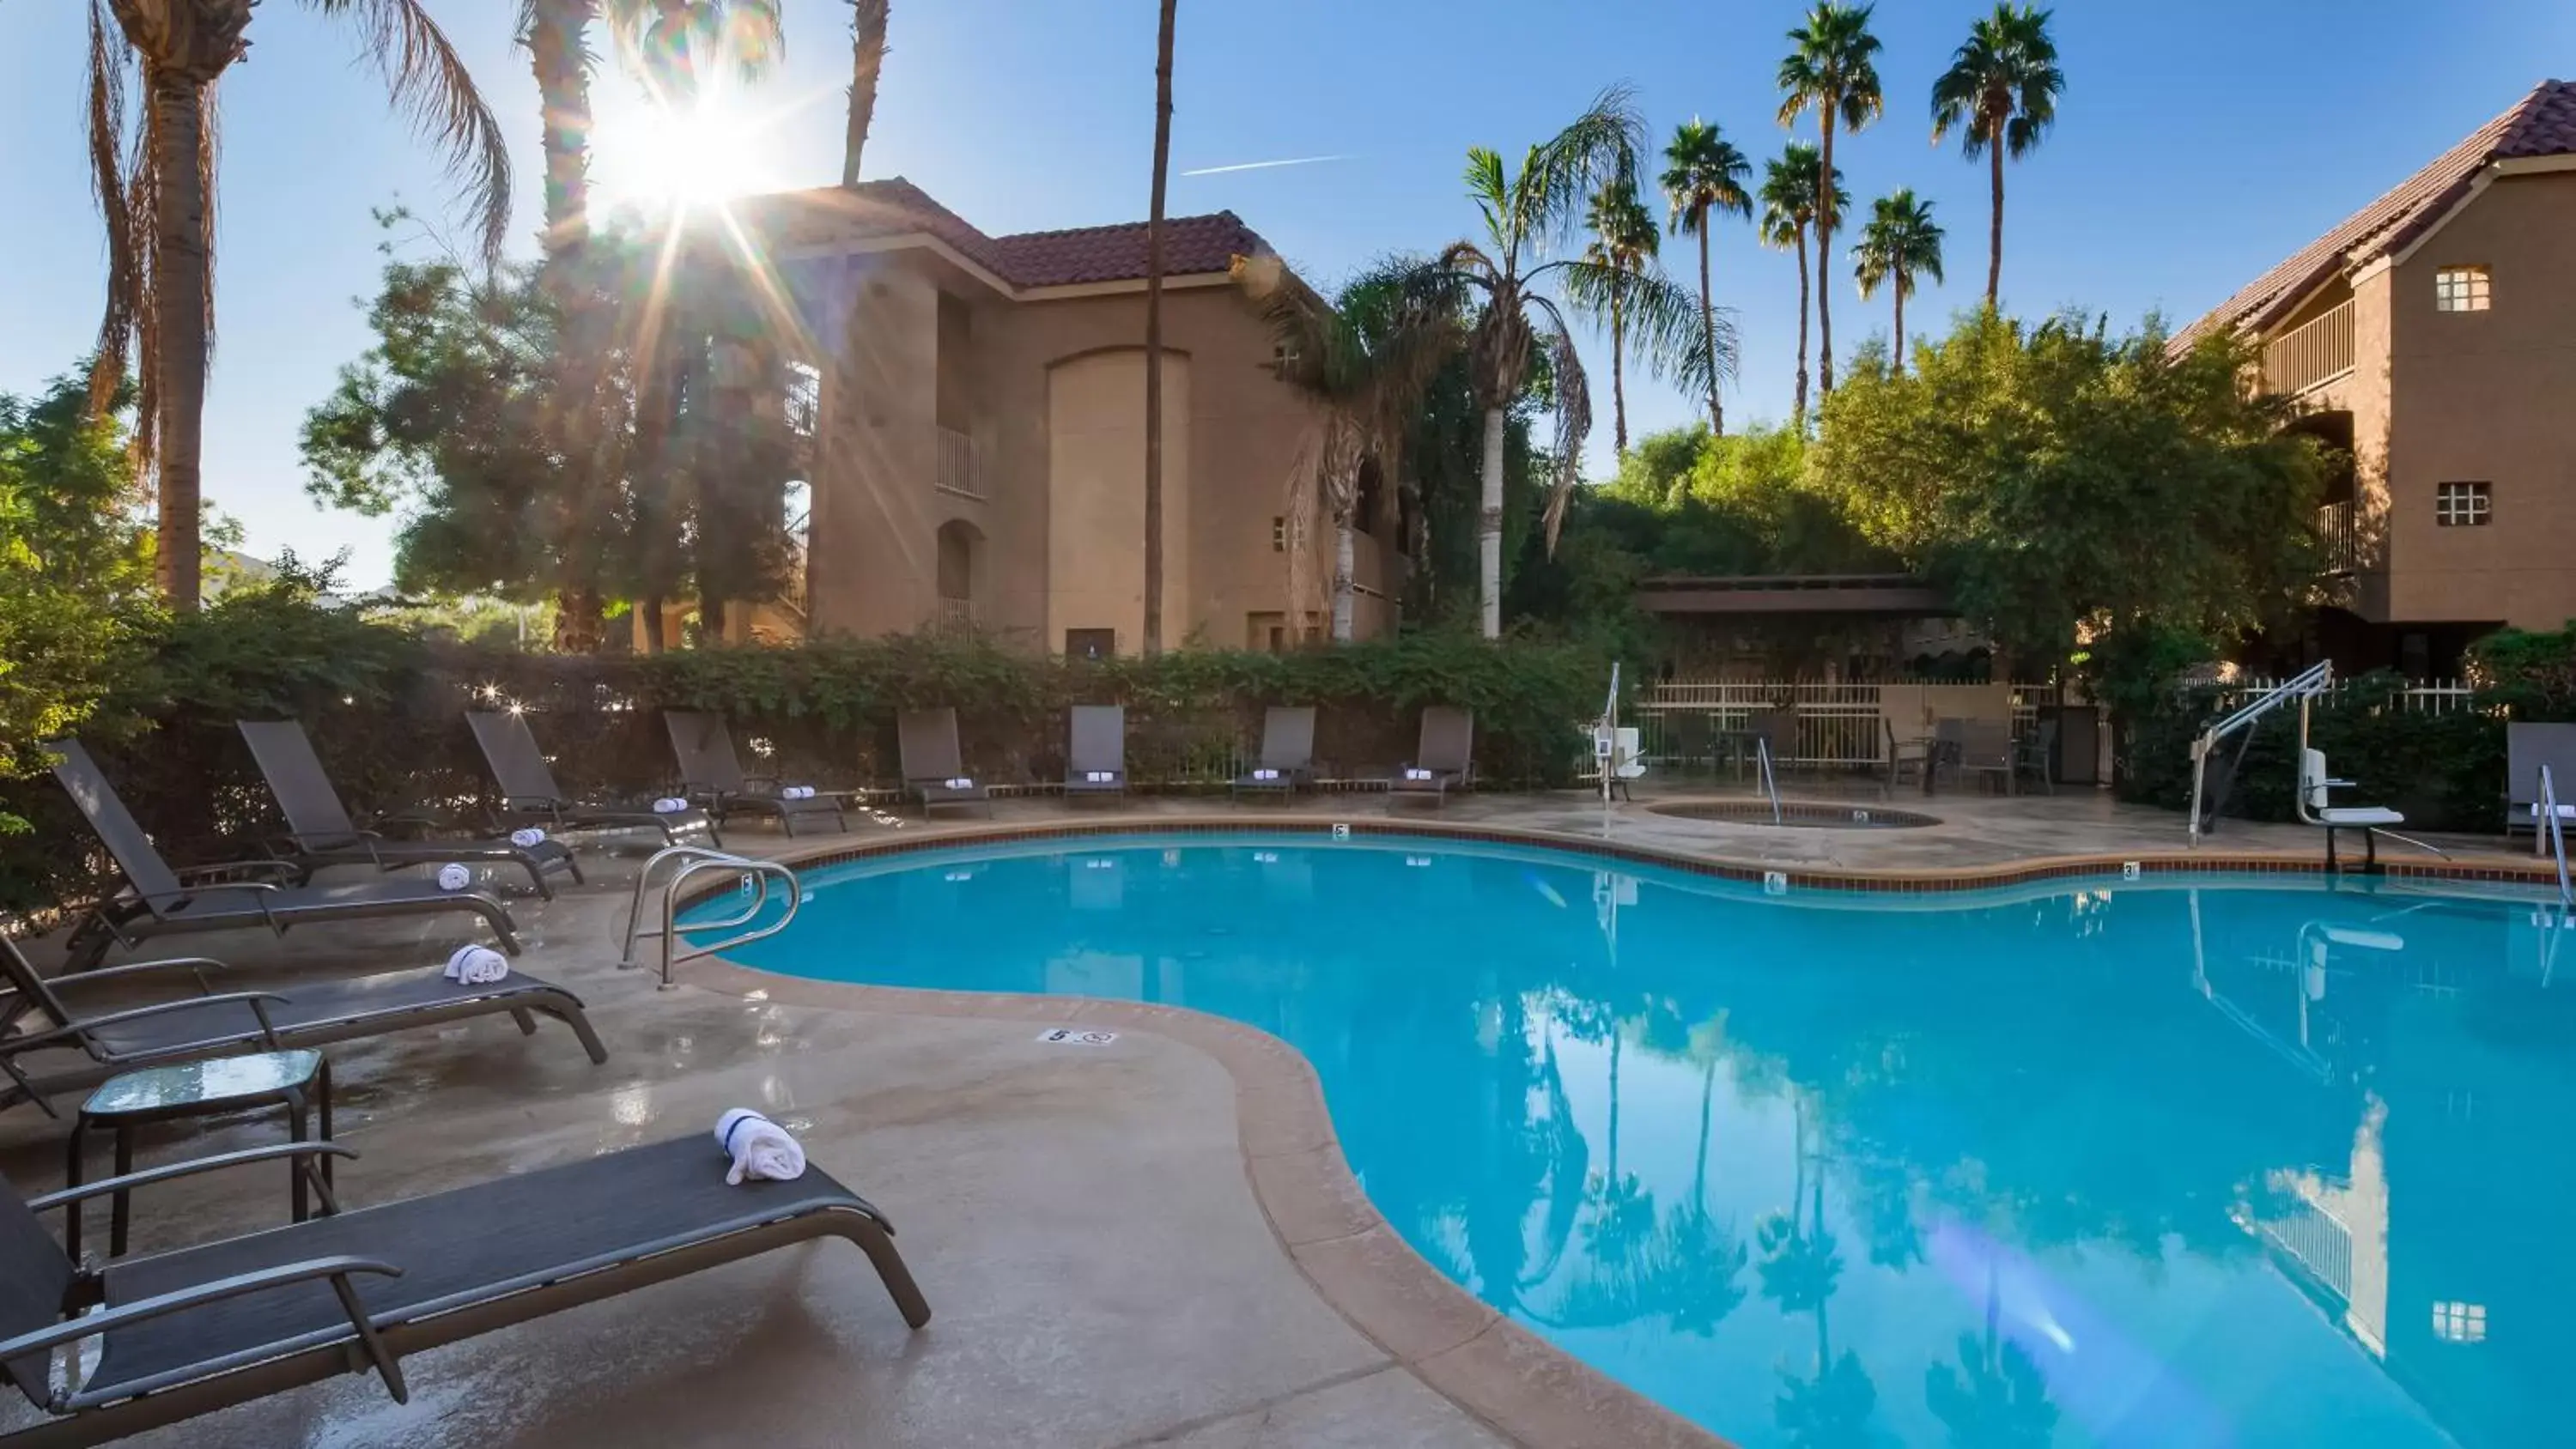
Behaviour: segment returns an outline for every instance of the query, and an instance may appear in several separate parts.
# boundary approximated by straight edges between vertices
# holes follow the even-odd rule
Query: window
[[[1302,353],[1295,346],[1284,343],[1274,344],[1272,367],[1275,375],[1284,379],[1290,376],[1302,363]]]
[[[819,412],[821,374],[816,367],[800,362],[789,362],[783,413],[789,428],[797,437],[810,438],[815,434]]]
[[[1271,522],[1271,546],[1274,552],[1287,552],[1288,536],[1287,519],[1283,516],[1274,516]]]
[[[1113,656],[1115,651],[1115,629],[1067,629],[1065,637],[1065,654],[1068,659],[1105,660]]]
[[[2490,522],[2491,512],[2490,485],[2486,482],[2445,482],[2438,485],[2436,504],[2436,524],[2445,527],[2484,526]]]
[[[2491,281],[2489,267],[2481,265],[2441,268],[2435,273],[2437,310],[2445,312],[2471,312],[2488,310],[2491,302]]]
[[[2432,1324],[2434,1335],[2439,1339],[2447,1342],[2467,1344],[2484,1342],[2486,1336],[2486,1311],[2483,1305],[2453,1301],[2436,1301],[2432,1307]]]

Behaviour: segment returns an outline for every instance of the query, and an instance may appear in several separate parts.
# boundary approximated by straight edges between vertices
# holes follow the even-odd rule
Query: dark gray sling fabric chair
[[[932,1312],[895,1247],[886,1215],[815,1166],[793,1181],[726,1183],[727,1160],[708,1136],[691,1135],[423,1196],[91,1268],[68,1260],[38,1213],[234,1164],[357,1155],[330,1143],[252,1149],[128,1174],[41,1197],[0,1196],[0,1370],[48,1418],[0,1440],[14,1449],[95,1444],[351,1373],[374,1371],[397,1402],[410,1397],[400,1358],[817,1238],[841,1236],[865,1251],[908,1325],[922,1327]],[[47,1370],[57,1348],[96,1338],[95,1366],[79,1354],[58,1388]]]
[[[551,900],[550,872],[565,871],[577,885],[583,878],[568,846],[550,839],[522,848],[505,839],[396,840],[356,824],[331,782],[299,721],[235,722],[289,828],[283,857],[306,869],[320,865],[370,863],[384,871],[456,861],[509,861],[523,867],[538,894]]]
[[[827,821],[834,832],[847,830],[843,809],[836,799],[819,794],[791,799],[781,795],[781,783],[773,777],[745,775],[723,714],[665,710],[665,722],[681,774],[682,793],[705,809],[720,827],[738,813],[776,817],[785,834],[793,838],[801,821],[811,829]]]
[[[964,771],[954,708],[902,712],[898,721],[900,759],[906,791],[921,801],[926,815],[937,807],[982,805],[989,817],[992,811],[990,790]]]
[[[679,843],[683,835],[703,833],[713,845],[723,844],[713,819],[702,808],[666,813],[626,806],[603,806],[576,801],[562,793],[522,714],[469,710],[465,714],[501,794],[501,815],[506,822],[538,822],[560,829],[657,829],[668,843]]]
[[[1389,782],[1390,804],[1395,796],[1428,797],[1436,804],[1445,802],[1446,791],[1453,786],[1463,788],[1472,782],[1474,719],[1471,711],[1445,706],[1429,706],[1422,711],[1417,755],[1413,762],[1399,769]]]
[[[185,932],[265,927],[280,935],[293,924],[469,911],[484,918],[507,953],[520,953],[514,922],[498,897],[479,890],[448,891],[429,881],[391,880],[320,886],[237,879],[192,886],[188,879],[249,872],[294,873],[289,862],[251,861],[174,870],[161,857],[81,744],[61,739],[38,747],[59,756],[54,773],[126,877],[128,890],[98,905],[74,932],[66,958],[71,970],[94,966],[112,941],[130,946],[148,937]]]
[[[207,976],[223,963],[202,957],[127,964],[49,980],[39,974],[13,941],[0,936],[0,1070],[10,1081],[0,1092],[0,1109],[26,1098],[56,1116],[50,1094],[83,1090],[127,1070],[253,1050],[297,1049],[433,1026],[471,1017],[507,1013],[526,1034],[535,1034],[537,1013],[565,1022],[596,1064],[608,1057],[577,996],[551,983],[514,972],[498,983],[472,984],[449,981],[435,968],[343,979],[304,981],[265,990],[216,991]],[[165,980],[183,976],[197,994],[110,1010],[82,1011],[75,1003],[90,988],[104,982],[126,983],[156,973]],[[61,1058],[61,1066],[31,1069],[19,1059],[31,1054]]]
[[[1276,793],[1286,798],[1312,780],[1315,709],[1310,706],[1272,706],[1265,714],[1263,738],[1256,766],[1233,780],[1231,790],[1236,797],[1246,793]]]
[[[1071,709],[1066,777],[1062,786],[1066,797],[1123,795],[1128,787],[1124,759],[1124,720],[1123,705],[1083,705]]]

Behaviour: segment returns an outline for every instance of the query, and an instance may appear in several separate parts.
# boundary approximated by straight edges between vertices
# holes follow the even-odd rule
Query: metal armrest
[[[244,860],[232,862],[210,863],[175,868],[174,875],[183,882],[230,872],[290,872],[297,868],[290,862],[271,860]]]
[[[0,1041],[0,1054],[13,1054],[67,1043],[99,1028],[180,1012],[238,1003],[247,1006],[259,1025],[262,1042],[272,1051],[281,1047],[264,1002],[286,1003],[290,998],[274,992],[250,991],[193,997],[135,1007],[81,1019],[61,1027]]]
[[[110,1308],[0,1342],[0,1361],[36,1354],[137,1322],[264,1290],[322,1278],[342,1279],[356,1272],[400,1277],[404,1269],[381,1260],[342,1255],[302,1261],[216,1280]],[[360,1322],[361,1332],[372,1336],[372,1326]]]
[[[203,968],[228,969],[225,963],[215,958],[183,957],[130,963],[112,967],[104,967],[48,978],[46,985],[57,992],[75,986],[180,967],[188,967],[196,977],[201,991],[210,991],[211,987],[204,979]]]
[[[334,1156],[353,1159],[360,1156],[355,1150],[334,1142],[293,1142],[246,1149],[145,1169],[26,1199],[24,1204],[32,1211],[41,1212],[104,1195],[220,1169],[292,1157]],[[9,1355],[0,1354],[0,1362]]]

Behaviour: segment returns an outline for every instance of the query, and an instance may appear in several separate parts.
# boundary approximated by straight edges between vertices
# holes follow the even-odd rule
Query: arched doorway
[[[978,576],[983,565],[984,538],[973,524],[961,519],[952,519],[939,526],[936,539],[937,626],[943,630],[971,630],[980,626]]]

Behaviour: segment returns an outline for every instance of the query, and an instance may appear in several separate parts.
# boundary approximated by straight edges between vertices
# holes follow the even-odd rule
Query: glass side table
[[[95,1127],[114,1132],[114,1172],[120,1177],[132,1171],[135,1129],[148,1124],[218,1114],[272,1104],[285,1108],[292,1142],[307,1141],[308,1111],[318,1111],[320,1141],[330,1141],[333,1130],[329,1063],[318,1050],[297,1050],[243,1055],[133,1071],[116,1076],[98,1087],[80,1108],[67,1149],[66,1186],[81,1186],[87,1133]],[[125,1254],[130,1224],[129,1193],[112,1193],[110,1257]],[[308,1218],[308,1162],[289,1161],[292,1218],[299,1222]],[[83,1214],[78,1203],[67,1210],[65,1254],[78,1262]],[[336,1210],[331,1200],[331,1158],[318,1159],[325,1208]]]

